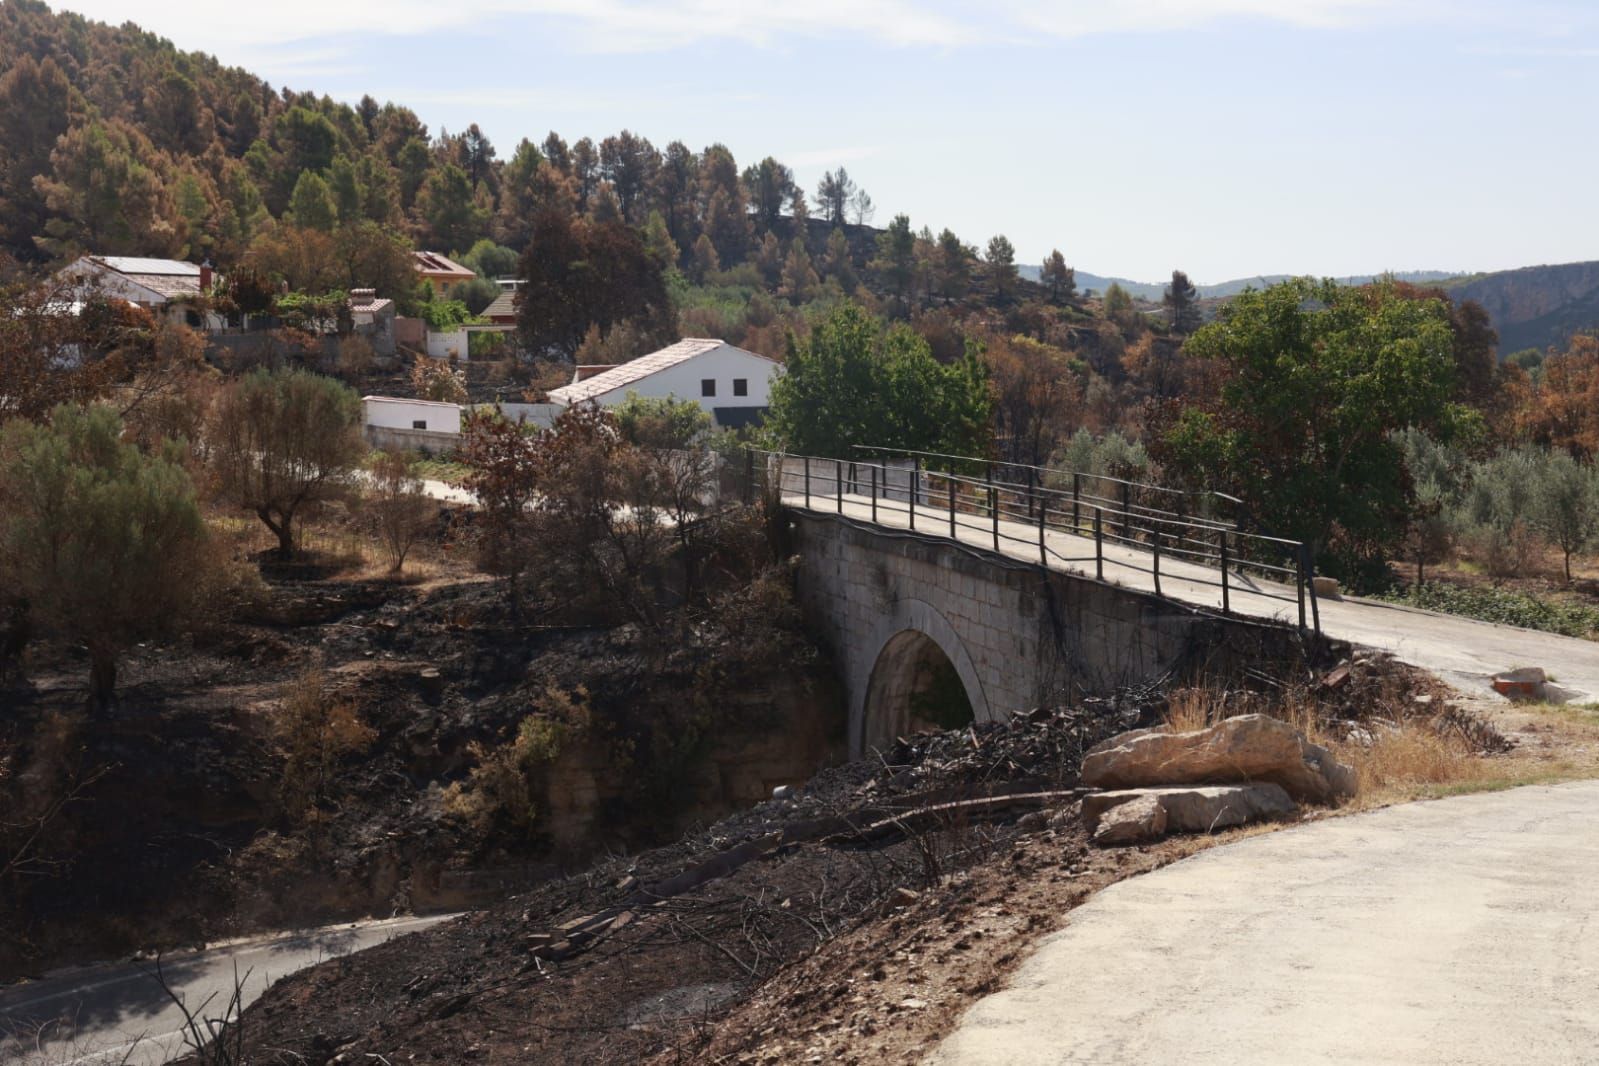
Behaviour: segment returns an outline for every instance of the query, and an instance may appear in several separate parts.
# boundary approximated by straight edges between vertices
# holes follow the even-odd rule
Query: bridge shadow
[[[955,664],[934,639],[916,629],[905,629],[891,637],[883,647],[872,670],[864,704],[864,748],[882,748],[901,736],[920,730],[940,730],[957,728],[974,722],[973,702]]]

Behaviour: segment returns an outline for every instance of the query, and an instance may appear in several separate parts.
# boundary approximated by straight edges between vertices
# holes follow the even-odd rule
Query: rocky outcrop
[[[1119,846],[1159,839],[1167,831],[1167,813],[1159,799],[1151,795],[1143,795],[1113,806],[1093,823],[1093,841],[1102,846]]]
[[[1262,784],[1129,789],[1089,794],[1082,801],[1082,815],[1098,838],[1098,828],[1108,824],[1122,824],[1125,820],[1115,812],[1130,804],[1140,804],[1140,810],[1147,809],[1146,801],[1153,801],[1164,813],[1164,831],[1206,833],[1258,821],[1283,817],[1297,812],[1297,806],[1280,785]]]
[[[1182,785],[1251,783],[1274,783],[1296,800],[1320,804],[1332,804],[1354,795],[1356,784],[1354,772],[1337,761],[1328,750],[1307,740],[1297,729],[1280,720],[1256,713],[1228,719],[1204,729],[1181,733],[1141,730],[1115,737],[1093,749],[1082,761],[1081,784],[1107,790]]]

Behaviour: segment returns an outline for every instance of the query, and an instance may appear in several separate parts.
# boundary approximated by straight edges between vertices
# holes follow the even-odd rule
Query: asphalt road
[[[1575,1066],[1599,1060],[1599,781],[1414,803],[1248,838],[1111,887],[1071,914],[1066,928],[1043,941],[1005,989],[978,1002],[928,1061],[935,1066],[1359,1064]]]
[[[1599,701],[1599,643],[1351,597],[1342,601],[1322,600],[1319,605],[1322,630],[1330,636],[1393,653],[1400,660],[1428,670],[1467,692],[1490,693],[1492,674],[1519,667],[1540,666],[1555,680],[1550,698],[1580,702]],[[1214,609],[1222,604],[1216,568],[1169,557],[1161,562],[1161,593],[1170,599]],[[1233,576],[1229,608],[1241,615],[1295,622],[1299,611],[1293,587]],[[1130,588],[1152,590],[1151,556],[1143,547],[1104,542],[1105,580]],[[1051,568],[1093,575],[1095,568],[1094,539],[1051,529],[1046,538]],[[1023,522],[1000,521],[1000,552],[1035,563],[1040,558],[1037,527]],[[872,521],[871,498],[846,494],[841,501],[819,493],[812,496],[810,510]],[[979,515],[959,514],[955,534],[960,541],[993,551],[994,533],[991,521]],[[916,528],[945,538],[950,534],[947,509],[918,506]],[[904,530],[911,518],[905,505],[878,500],[876,524]],[[789,486],[782,499],[788,506],[804,508],[804,497]]]
[[[0,1062],[8,1066],[59,1066],[118,1063],[142,1066],[163,1063],[187,1049],[182,1036],[183,1014],[156,982],[153,963],[136,962],[82,968],[0,991]],[[247,1004],[280,977],[332,957],[346,954],[446,921],[451,915],[346,924],[305,932],[236,942],[202,951],[169,955],[161,963],[168,982],[197,1016],[220,1017],[226,1009],[238,973]]]

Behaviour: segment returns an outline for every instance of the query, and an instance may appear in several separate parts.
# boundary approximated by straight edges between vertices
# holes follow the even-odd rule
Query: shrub
[[[53,410],[48,426],[13,420],[0,433],[0,586],[27,604],[31,618],[49,632],[83,642],[90,656],[90,709],[104,709],[113,697],[119,654],[132,643],[181,632],[198,615],[216,571],[190,477],[172,454],[150,456],[122,440],[122,421],[110,409],[61,406]]]
[[[1599,633],[1599,609],[1582,604],[1542,598],[1498,588],[1473,588],[1441,583],[1429,583],[1397,592],[1381,594],[1378,598],[1430,610],[1469,617],[1484,621],[1545,631],[1573,637],[1593,637]]]
[[[271,730],[284,750],[285,759],[280,782],[280,796],[286,810],[294,817],[302,817],[332,794],[338,763],[348,755],[366,750],[376,737],[376,732],[362,720],[354,703],[333,695],[321,668],[313,668],[300,675],[288,688]]]
[[[437,505],[425,495],[415,459],[405,455],[380,453],[369,466],[368,479],[369,487],[368,512],[371,523],[389,557],[391,575],[399,575],[411,549],[437,515]]]

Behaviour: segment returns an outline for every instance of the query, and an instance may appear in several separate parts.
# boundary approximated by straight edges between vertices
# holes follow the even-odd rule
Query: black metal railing
[[[1147,574],[1158,596],[1175,582],[1218,589],[1222,614],[1234,614],[1234,599],[1244,594],[1289,603],[1297,609],[1299,628],[1320,631],[1311,555],[1302,542],[1241,530],[1232,517],[1216,513],[1237,500],[1219,493],[1199,493],[1113,478],[934,453],[863,449],[876,454],[848,460],[749,449],[745,455],[746,499],[761,488],[778,493],[783,502],[816,511],[830,511],[965,543],[977,541],[1007,556],[1035,559],[1042,566],[1093,567],[1094,577],[1104,580],[1107,569]],[[1136,552],[1109,551],[1120,545]]]

